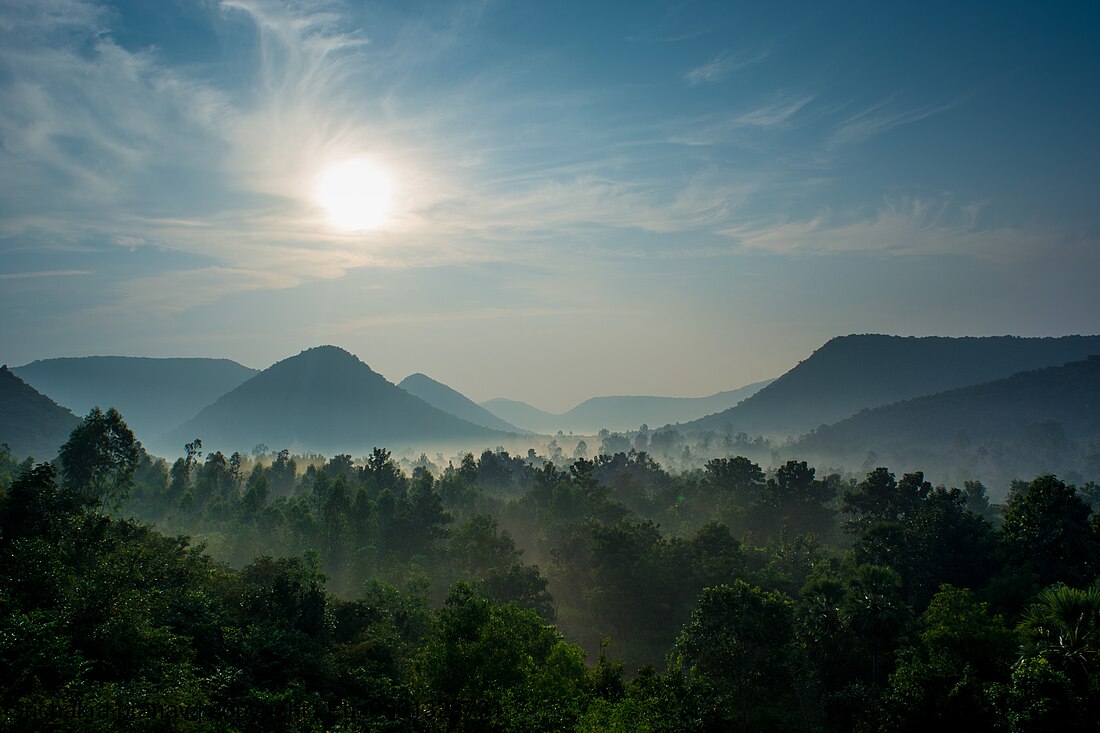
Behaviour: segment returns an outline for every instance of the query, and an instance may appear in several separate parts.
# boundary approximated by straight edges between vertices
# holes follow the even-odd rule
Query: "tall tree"
[[[1078,589],[1063,585],[1057,585],[1043,590],[1025,614],[1019,628],[1026,638],[1025,655],[1042,657],[1051,663],[1054,668],[1065,673],[1084,691],[1089,687],[1088,681],[1100,670],[1100,587]]]
[[[132,485],[134,472],[140,459],[141,446],[119,412],[112,407],[105,413],[96,406],[72,432],[69,439],[60,449],[60,458],[66,484],[83,495],[90,506],[98,504],[103,506],[116,505],[125,499]]]
[[[557,632],[532,611],[521,610],[513,604],[495,605],[465,583],[456,584],[439,615],[435,633],[423,647],[414,673],[426,731],[464,732],[527,731],[572,731],[587,699],[588,673],[582,650],[564,642]]]
[[[811,725],[798,702],[799,672],[803,666],[794,634],[792,601],[782,594],[764,591],[737,579],[733,584],[705,589],[690,620],[677,640],[674,653],[670,659],[674,685],[681,686],[685,712],[684,729],[710,731],[804,730]]]
[[[1017,654],[1017,636],[1005,626],[1002,617],[989,615],[987,605],[976,602],[970,590],[942,586],[916,624],[917,637],[911,645],[899,651],[897,670],[892,674],[885,696],[885,705],[888,724],[884,727],[894,731],[925,731],[946,725],[972,731],[995,731],[1002,728],[1003,721],[991,705],[995,691],[1008,682],[1012,663]]]
[[[902,598],[902,580],[899,574],[890,567],[866,564],[859,566],[849,581],[845,608],[850,626],[868,645],[872,686],[877,686],[882,673],[882,663],[885,653],[896,643],[897,635],[909,618],[910,612]]]
[[[829,505],[836,495],[836,480],[819,481],[815,479],[815,469],[803,461],[790,460],[776,470],[776,477],[767,481],[754,512],[755,517],[763,524],[771,524],[774,531],[784,527],[797,534],[813,533],[822,534],[828,531],[833,525],[834,512]]]
[[[1002,529],[1013,564],[1038,574],[1041,586],[1046,586],[1060,581],[1079,586],[1090,583],[1097,570],[1097,539],[1090,521],[1091,507],[1077,495],[1076,489],[1051,475],[1039,476],[1021,489],[1013,491],[1006,504]]]
[[[886,467],[879,467],[868,473],[867,478],[853,490],[844,494],[842,502],[842,508],[844,512],[855,515],[855,519],[848,522],[849,531],[860,532],[876,521],[897,521],[914,509],[925,499],[932,490],[931,484],[925,480],[922,472],[905,474],[899,482]]]

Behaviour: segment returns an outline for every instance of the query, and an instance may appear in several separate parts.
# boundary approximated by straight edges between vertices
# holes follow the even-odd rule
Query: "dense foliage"
[[[65,442],[66,437],[79,422],[79,418],[47,397],[39,393],[20,379],[5,365],[0,366],[0,437],[16,455],[32,455],[47,456],[54,455],[58,446]]]
[[[351,731],[863,731],[925,730],[947,721],[975,731],[1090,730],[1100,712],[1100,521],[1090,505],[1096,487],[1077,488],[1049,475],[1016,484],[1003,507],[990,504],[982,484],[935,488],[922,475],[875,468],[860,480],[818,473],[796,460],[767,471],[743,456],[710,460],[704,469],[671,474],[641,451],[554,462],[533,454],[520,458],[499,450],[464,456],[440,470],[425,458],[408,473],[382,448],[361,460],[257,451],[251,456],[206,453],[198,439],[170,466],[144,452],[117,412],[95,410],[74,431],[55,465],[18,463],[0,450],[0,725],[11,730]]]

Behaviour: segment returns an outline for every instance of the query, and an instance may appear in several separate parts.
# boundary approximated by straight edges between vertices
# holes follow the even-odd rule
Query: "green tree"
[[[237,485],[228,461],[220,451],[208,453],[205,461],[197,473],[194,488],[195,497],[201,506],[213,500],[221,500],[218,504],[223,504],[227,501],[235,501]]]
[[[60,449],[59,455],[66,484],[79,491],[90,505],[119,505],[126,497],[133,483],[133,475],[140,459],[141,446],[119,412],[112,407],[105,413],[96,406],[71,433],[69,439]]]
[[[765,485],[765,476],[760,466],[745,457],[738,456],[731,458],[723,458],[710,460],[704,465],[705,480],[720,490],[732,493],[738,496],[743,502],[747,503],[757,497]]]
[[[991,503],[989,499],[987,487],[980,481],[967,479],[964,483],[963,495],[967,509],[995,525],[999,525],[1001,518],[1000,507]]]
[[[297,463],[290,455],[289,450],[283,448],[278,454],[268,469],[268,476],[272,491],[279,496],[286,496],[292,492],[297,475]]]
[[[845,610],[851,629],[868,645],[871,684],[877,687],[882,674],[883,658],[896,642],[898,633],[909,619],[910,611],[902,599],[902,580],[899,574],[890,567],[865,564],[859,566],[848,582]]]
[[[23,538],[35,538],[55,543],[72,530],[72,523],[85,506],[84,496],[68,486],[58,486],[56,470],[51,464],[43,463],[26,470],[17,477],[0,500],[0,548]]]
[[[540,573],[537,566],[527,566],[514,561],[508,568],[492,568],[484,575],[483,584],[487,596],[497,604],[513,603],[522,609],[534,611],[549,624],[555,620],[555,613],[552,596],[548,590],[548,582]]]
[[[849,626],[845,609],[846,589],[840,578],[826,571],[819,571],[807,579],[798,597],[796,612],[796,633],[827,692],[836,692],[851,682],[854,678],[856,640]]]
[[[1054,668],[1050,661],[1040,656],[1023,658],[1013,669],[1010,683],[1004,696],[1003,711],[1010,733],[1084,732],[1095,730],[1096,719],[1082,706],[1080,697],[1074,693],[1073,686],[1066,674]]]
[[[1017,646],[1017,636],[1006,627],[1001,617],[990,615],[985,604],[978,603],[970,590],[943,586],[917,621],[917,642],[899,652],[897,669],[891,676],[885,699],[888,729],[899,731],[924,731],[944,726],[951,726],[973,731],[998,730],[1003,722],[991,706],[996,686],[1007,683]]]
[[[468,521],[454,530],[450,540],[450,555],[459,578],[471,580],[481,577],[492,569],[502,570],[519,561],[522,551],[517,548],[511,535],[506,529],[500,530],[498,521],[488,514],[473,515]]]
[[[1024,571],[1035,571],[1041,585],[1046,586],[1060,581],[1075,585],[1085,585],[1093,579],[1097,566],[1097,540],[1090,522],[1091,508],[1077,494],[1076,489],[1051,475],[1036,478],[1020,490],[1011,493],[1006,504],[1002,529],[1012,564]]]
[[[632,646],[639,644],[666,648],[677,625],[669,614],[672,588],[671,570],[666,563],[667,542],[653,522],[624,520],[613,524],[594,522],[590,524],[589,571],[582,579],[578,578],[578,591],[588,602],[590,612],[610,628],[614,637]],[[690,568],[683,568],[686,576],[690,577]]]
[[[761,731],[804,730],[813,724],[812,716],[800,704],[802,657],[795,641],[793,603],[786,596],[773,592],[766,592],[737,579],[733,584],[704,589],[690,620],[677,639],[670,663],[674,684],[680,688],[686,718],[682,723],[685,730]]]
[[[1062,585],[1056,585],[1043,590],[1024,615],[1019,628],[1026,640],[1024,651],[1027,656],[1037,656],[1049,661],[1053,668],[1067,674],[1083,692],[1089,687],[1089,681],[1100,669],[1100,587],[1094,586],[1085,590]]]
[[[899,482],[887,468],[879,467],[868,473],[866,479],[842,497],[842,511],[856,516],[848,522],[848,530],[858,533],[877,521],[897,521],[918,506],[932,490],[931,484],[925,480],[922,472],[905,474]]]
[[[417,467],[406,501],[401,503],[399,520],[402,527],[401,548],[406,557],[410,557],[417,554],[430,555],[434,552],[436,541],[445,538],[448,533],[447,525],[452,522],[452,517],[444,508],[442,498],[434,489],[434,478],[425,470]]]
[[[837,492],[835,480],[821,481],[815,480],[815,470],[804,461],[791,460],[778,468],[775,477],[767,481],[756,504],[753,514],[757,525],[770,525],[773,534],[784,527],[794,534],[825,533],[832,529],[834,512],[830,505]]]
[[[353,549],[353,541],[351,524],[352,516],[352,498],[342,475],[333,482],[325,497],[320,516],[321,544],[326,565],[330,573],[338,576],[341,581],[347,579],[350,574]]]
[[[984,517],[969,510],[966,499],[959,490],[937,488],[906,516],[904,533],[905,547],[902,565],[899,569],[905,579],[908,603],[916,608],[924,608],[940,584],[980,589],[987,584],[998,563],[997,538],[992,525]]]
[[[405,477],[397,463],[393,460],[389,451],[383,448],[375,447],[367,458],[366,463],[361,470],[362,479],[373,496],[377,496],[383,491],[388,489],[398,497],[405,492]]]
[[[581,650],[566,643],[532,611],[524,611],[511,604],[498,606],[481,596],[467,583],[456,584],[439,614],[435,633],[423,647],[414,674],[424,726],[429,731],[572,731],[587,703],[588,673]]]

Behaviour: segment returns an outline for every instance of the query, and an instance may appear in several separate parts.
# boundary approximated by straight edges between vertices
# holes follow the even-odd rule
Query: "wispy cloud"
[[[0,13],[0,67],[6,79],[0,86],[0,165],[7,173],[0,182],[0,232],[9,248],[64,251],[99,242],[132,249],[148,246],[189,253],[221,263],[216,269],[143,277],[114,290],[118,302],[134,305],[141,296],[160,308],[179,309],[239,290],[288,286],[315,277],[331,277],[378,260],[363,245],[375,237],[345,237],[329,231],[311,199],[310,183],[319,168],[336,157],[364,152],[365,141],[384,142],[388,131],[364,124],[363,105],[376,102],[380,94],[363,101],[347,89],[355,80],[367,39],[321,3],[291,7],[231,0],[211,9],[212,24],[251,25],[257,40],[255,76],[240,90],[191,74],[188,66],[168,68],[155,48],[134,51],[117,44],[106,24],[111,17],[93,3],[74,0],[16,3]]]
[[[745,68],[765,60],[771,54],[767,51],[756,49],[737,52],[728,50],[720,53],[705,63],[690,70],[684,74],[684,79],[689,86],[695,86],[719,83],[732,74]]]
[[[746,249],[775,252],[922,250],[933,238],[901,204],[855,221],[829,212],[808,220],[767,217],[745,221],[760,190],[781,188],[792,199],[808,185],[805,170],[784,170],[776,160],[744,162],[734,155],[704,148],[733,142],[756,153],[793,130],[830,154],[890,129],[929,117],[953,105],[907,107],[890,98],[841,119],[817,90],[785,89],[711,116],[679,121],[656,116],[638,122],[592,123],[591,110],[602,101],[602,89],[543,90],[527,84],[528,58],[433,82],[448,53],[464,42],[449,18],[413,19],[409,26],[376,35],[341,14],[340,4],[227,0],[211,8],[210,23],[245,40],[243,80],[214,79],[190,65],[170,65],[157,48],[127,48],[111,35],[112,14],[81,0],[15,0],[0,13],[0,139],[0,236],[6,249],[61,251],[153,247],[197,259],[195,266],[137,276],[111,291],[117,307],[177,313],[234,292],[290,288],[310,280],[339,277],[356,268],[403,268],[492,261],[550,264],[568,256],[612,252],[661,257],[721,247],[732,236]],[[327,164],[354,155],[374,155],[398,180],[395,215],[385,231],[350,234],[331,231],[312,197],[312,180]],[[689,86],[714,84],[769,58],[770,50],[724,51],[682,76]],[[21,265],[41,273],[76,274],[45,261]],[[467,13],[455,12],[456,29],[476,22],[479,3]],[[3,280],[34,276],[10,272]]]
[[[914,123],[946,111],[960,104],[959,100],[941,104],[912,107],[905,107],[891,98],[886,98],[837,123],[827,141],[827,147],[835,149],[859,143],[883,133],[893,128]]]
[[[654,35],[630,36],[625,39],[632,43],[655,43],[659,44],[670,43],[677,43],[701,37],[712,33],[713,29],[699,29],[699,30],[663,35]]]
[[[132,308],[140,297],[159,298],[157,307],[175,311],[239,290],[289,287],[311,279],[337,277],[356,267],[409,267],[478,261],[553,258],[542,243],[557,238],[559,253],[579,231],[616,229],[663,233],[719,226],[745,199],[754,184],[699,168],[671,183],[647,168],[658,159],[618,152],[637,135],[655,137],[654,130],[589,132],[578,120],[570,136],[569,116],[593,103],[592,95],[551,93],[499,94],[519,72],[512,66],[493,76],[482,72],[423,101],[400,95],[407,73],[456,43],[445,24],[407,29],[380,45],[328,3],[286,5],[243,0],[219,3],[210,22],[237,28],[236,35],[255,43],[252,75],[237,87],[164,62],[157,49],[129,50],[113,40],[106,15],[92,2],[51,0],[52,4],[23,3],[27,12],[0,14],[7,24],[0,62],[10,82],[0,84],[0,164],[9,173],[0,184],[0,234],[42,251],[61,251],[106,243],[132,250],[148,246],[198,256],[216,267],[143,277],[117,290],[117,300]],[[350,234],[331,231],[312,198],[312,181],[328,163],[362,153],[379,158],[398,179],[397,209],[386,231]],[[741,125],[777,125],[797,111],[798,102],[748,113]],[[764,57],[760,52],[720,56],[713,73],[729,73]],[[553,128],[532,117],[532,110],[545,110]],[[477,15],[456,13],[455,24],[474,22]]]
[[[776,95],[771,101],[761,106],[736,116],[734,120],[736,125],[741,126],[764,127],[769,128],[787,126],[793,117],[814,99],[814,95],[792,93]]]
[[[1083,241],[1079,236],[1054,235],[1051,231],[1030,228],[989,225],[982,222],[982,205],[974,203],[959,205],[948,196],[931,198],[904,197],[887,199],[872,211],[844,211],[822,210],[811,218],[799,220],[774,219],[745,221],[721,230],[720,234],[735,239],[741,250],[788,255],[827,255],[841,253],[862,253],[903,256],[951,254],[1005,263],[1048,258],[1055,247],[1084,251],[1099,243]]]
[[[83,270],[51,270],[47,271],[38,271],[11,273],[0,273],[0,280],[15,280],[30,279],[52,277],[79,276],[92,274],[91,271]]]
[[[0,31],[27,30],[55,32],[59,29],[75,27],[83,28],[99,26],[105,13],[103,8],[83,0],[7,0],[4,14],[0,14]]]
[[[356,334],[381,326],[446,323],[456,323],[511,320],[527,320],[533,318],[579,318],[609,315],[601,309],[570,307],[527,307],[521,308],[509,307],[471,309],[470,310],[397,313],[357,318],[327,325],[327,332],[343,335]],[[613,315],[643,315],[637,311],[617,310]]]
[[[144,317],[158,318],[184,312],[198,305],[215,302],[228,292],[246,292],[252,290],[273,290],[289,288],[298,284],[300,279],[274,272],[259,272],[255,270],[215,266],[181,271],[170,271],[128,279],[116,286],[115,297],[109,302],[91,309],[85,315],[97,318],[139,313]]]
[[[799,124],[800,113],[815,100],[816,95],[800,91],[784,90],[772,94],[756,105],[735,113],[718,118],[712,116],[699,120],[680,121],[677,128],[669,137],[669,141],[676,144],[694,146],[718,145],[743,140],[744,132],[768,133],[792,128]]]

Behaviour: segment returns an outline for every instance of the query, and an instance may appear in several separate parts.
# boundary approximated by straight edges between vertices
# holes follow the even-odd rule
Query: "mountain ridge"
[[[980,466],[983,455],[1001,452],[991,465],[1004,468],[1006,463],[1021,472],[1058,472],[1075,442],[1083,443],[1100,437],[1100,354],[1083,360],[1016,373],[1005,378],[884,405],[858,413],[832,425],[824,426],[796,441],[789,450],[808,457],[820,456],[843,461],[858,461],[870,453],[881,463],[930,467],[962,461]]]
[[[7,443],[13,455],[22,458],[31,456],[40,461],[50,460],[57,455],[59,449],[68,439],[71,432],[80,422],[80,418],[31,386],[4,365],[0,367],[0,404],[3,408],[0,412],[0,442]]]
[[[93,407],[114,407],[122,413],[131,429],[143,440],[154,439],[197,413],[201,409],[258,372],[229,359],[197,357],[149,357],[87,356],[36,360],[13,370],[29,384],[79,415],[85,414]]]
[[[1018,372],[1064,364],[1100,352],[1100,336],[1030,337],[905,337],[876,334],[857,334],[834,337],[775,381],[735,407],[682,425],[683,430],[716,430],[769,435],[796,436],[824,425],[832,424],[862,410],[961,387],[997,380]]]
[[[448,385],[418,372],[409,375],[396,385],[440,410],[478,425],[507,432],[521,433],[525,431],[500,418]]]
[[[535,432],[554,433],[558,431],[591,434],[603,428],[619,432],[638,429],[642,423],[657,427],[692,419],[724,405],[733,406],[773,381],[763,380],[732,390],[723,391],[703,397],[673,397],[638,395],[622,395],[596,396],[583,401],[564,413],[549,413],[524,402],[502,398],[496,398],[480,403],[482,407],[501,418]]]
[[[367,452],[373,447],[408,442],[443,441],[476,438],[481,440],[502,438],[508,434],[479,426],[447,413],[397,387],[346,350],[328,345],[311,348],[271,365],[200,411],[197,415],[166,434],[157,442],[160,447],[180,445],[198,436],[208,448],[248,450],[257,444],[325,452]]]

